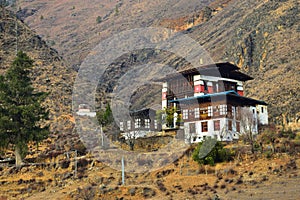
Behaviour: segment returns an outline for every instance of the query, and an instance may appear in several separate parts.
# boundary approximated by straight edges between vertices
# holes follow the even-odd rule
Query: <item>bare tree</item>
[[[223,140],[228,134],[228,126],[226,122],[223,127],[221,127],[223,128],[219,130],[219,135],[222,142]]]
[[[133,131],[127,132],[123,134],[127,143],[130,148],[131,151],[135,150],[134,149],[134,145],[135,147],[136,140],[139,136],[139,132],[140,132],[139,130],[135,130]]]
[[[243,135],[247,143],[248,142],[251,146],[251,152],[254,153],[255,135],[257,132],[257,119],[255,115],[255,110],[252,111],[249,107],[243,107],[242,106],[240,115],[241,127],[242,128],[241,132]]]

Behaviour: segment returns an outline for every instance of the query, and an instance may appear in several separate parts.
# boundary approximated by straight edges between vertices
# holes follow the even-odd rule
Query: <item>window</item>
[[[135,128],[139,128],[141,125],[141,119],[135,119]]]
[[[127,121],[127,129],[130,130],[131,128],[131,121]]]
[[[226,115],[227,113],[227,105],[220,105],[220,115]]]
[[[215,120],[214,123],[214,131],[219,131],[220,129],[220,120]]]
[[[209,117],[213,116],[213,111],[212,106],[209,106],[208,109],[208,115]]]
[[[120,131],[123,131],[124,130],[124,126],[123,122],[120,122]]]
[[[240,132],[240,122],[236,122],[236,132]]]
[[[207,119],[208,117],[208,107],[203,107],[205,108],[200,108],[200,119]]]
[[[150,119],[145,119],[145,128],[150,129]]]
[[[208,130],[208,122],[201,122],[201,128],[202,132],[207,132]]]
[[[196,133],[196,130],[195,123],[190,123],[189,126],[190,133]]]
[[[200,116],[199,108],[195,108],[194,111],[195,118],[198,119]]]
[[[183,110],[183,119],[188,119],[188,110]]]
[[[232,106],[228,105],[227,108],[227,113],[228,117],[232,117]]]
[[[236,119],[238,119],[238,121],[241,117],[241,107],[236,107],[236,111],[235,109],[236,113]]]
[[[261,113],[264,113],[264,107],[261,107]]]
[[[230,120],[228,120],[228,130],[232,130],[232,121]]]
[[[157,120],[154,120],[154,129],[158,129],[158,125]]]
[[[213,116],[219,116],[220,114],[220,107],[218,106],[213,106]]]

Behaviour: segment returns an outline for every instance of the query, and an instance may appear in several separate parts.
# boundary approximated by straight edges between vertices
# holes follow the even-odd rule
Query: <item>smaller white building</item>
[[[78,111],[75,113],[79,116],[83,116],[94,117],[96,116],[96,112],[90,111],[90,109],[88,105],[86,104],[80,104],[78,108]]]

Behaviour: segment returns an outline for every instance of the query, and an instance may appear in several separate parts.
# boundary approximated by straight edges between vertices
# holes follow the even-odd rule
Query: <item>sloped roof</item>
[[[180,70],[175,73],[169,74],[166,76],[158,80],[159,81],[168,81],[168,80],[177,78],[181,76],[192,75],[203,75],[219,77],[228,78],[236,80],[243,81],[252,80],[253,78],[239,71],[239,67],[235,65],[228,62],[219,62],[221,63],[216,63],[210,64],[188,69]]]

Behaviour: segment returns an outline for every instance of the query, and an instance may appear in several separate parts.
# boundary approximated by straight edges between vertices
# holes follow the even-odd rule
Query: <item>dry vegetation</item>
[[[217,195],[222,199],[248,199],[249,195],[254,199],[268,198],[281,199],[279,198],[292,199],[300,196],[300,191],[296,184],[300,179],[299,167],[300,163],[299,147],[287,147],[285,152],[270,154],[266,145],[264,154],[258,151],[254,154],[249,153],[250,147],[241,142],[225,146],[235,150],[236,154],[233,160],[227,163],[220,163],[213,166],[199,166],[191,157],[192,148],[187,151],[180,159],[158,170],[137,174],[126,172],[125,177],[125,185],[122,185],[121,176],[121,171],[115,170],[97,160],[90,154],[77,155],[77,171],[75,165],[75,156],[72,152],[67,156],[67,149],[49,150],[49,143],[53,143],[56,139],[45,141],[37,151],[33,145],[31,149],[31,155],[27,156],[26,160],[31,163],[18,168],[1,164],[0,171],[0,192],[3,199],[48,199],[44,197],[55,199],[167,199],[212,199]]]
[[[299,110],[299,83],[298,57],[299,34],[297,20],[298,3],[294,0],[288,0],[281,3],[274,1],[224,1],[211,3],[213,11],[211,20],[204,17],[202,8],[196,1],[173,1],[172,6],[164,1],[89,1],[21,1],[19,15],[51,45],[56,48],[69,64],[65,65],[63,60],[55,50],[50,48],[37,36],[32,33],[27,26],[19,22],[20,39],[19,44],[35,61],[34,83],[39,89],[50,93],[47,103],[52,114],[54,134],[40,146],[38,151],[34,144],[30,144],[30,153],[26,159],[27,163],[35,163],[18,168],[4,164],[0,164],[0,199],[94,199],[171,199],[212,199],[217,195],[222,199],[259,199],[300,199],[298,184],[300,180],[300,163],[299,150],[293,150],[294,146],[287,145],[286,140],[278,140],[275,145],[276,149],[274,154],[267,150],[263,153],[249,154],[243,149],[248,147],[239,143],[240,152],[232,162],[220,164],[212,167],[200,167],[191,158],[188,153],[177,161],[159,170],[141,174],[126,173],[126,184],[121,186],[121,172],[110,168],[86,153],[85,149],[73,131],[74,120],[70,113],[72,84],[76,74],[73,68],[81,62],[95,44],[114,33],[127,29],[152,25],[163,26],[187,31],[190,36],[196,39],[209,50],[215,60],[225,59],[237,63],[246,71],[254,75],[256,79],[247,86],[249,95],[270,102],[271,113],[284,121],[294,120],[293,129],[300,128],[294,117]],[[14,21],[10,12],[1,12],[0,16],[0,53],[1,73],[7,68],[14,55],[15,43]],[[78,169],[75,174],[74,154],[65,155],[70,148],[78,151]],[[181,62],[169,56],[161,61],[177,63]],[[101,24],[96,21],[98,16],[102,17]],[[265,149],[268,150],[269,144],[265,144]],[[227,145],[227,149],[235,146]],[[10,157],[10,151],[5,156]]]

